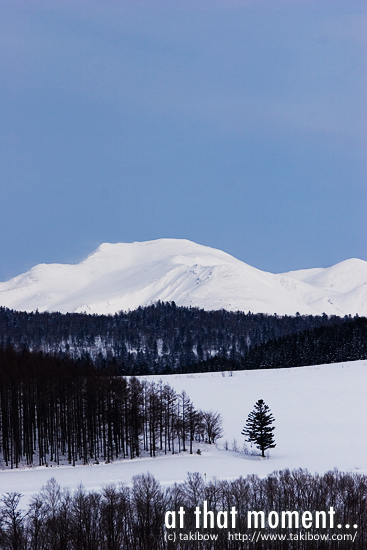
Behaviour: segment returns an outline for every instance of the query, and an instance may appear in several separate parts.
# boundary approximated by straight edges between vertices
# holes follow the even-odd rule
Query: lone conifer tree
[[[276,447],[273,432],[275,428],[270,426],[275,420],[271,413],[270,408],[266,405],[262,399],[257,401],[257,402],[253,411],[248,416],[246,424],[241,433],[242,435],[247,436],[246,441],[255,443],[257,448],[261,450],[263,458],[265,455],[265,450]]]

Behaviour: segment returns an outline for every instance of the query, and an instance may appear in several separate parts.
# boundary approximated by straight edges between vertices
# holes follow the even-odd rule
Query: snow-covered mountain
[[[129,243],[103,244],[82,262],[76,265],[58,264],[41,264],[22,274],[0,285],[0,305],[19,310],[31,311],[36,309],[40,311],[81,312],[104,314],[137,308],[158,301],[175,301],[177,305],[195,306],[209,310],[221,309],[293,315],[297,312],[304,314],[357,314],[367,316],[367,262],[359,259],[349,259],[331,267],[302,270],[279,274],[264,272],[245,263],[222,251],[181,239],[161,239],[152,241]]]

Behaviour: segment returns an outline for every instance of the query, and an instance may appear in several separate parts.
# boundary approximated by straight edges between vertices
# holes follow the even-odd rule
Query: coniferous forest
[[[113,316],[48,313],[23,313],[0,308],[0,458],[6,467],[17,467],[21,464],[60,464],[60,456],[71,464],[110,461],[115,457],[133,458],[143,452],[155,456],[157,452],[171,453],[189,450],[193,452],[194,438],[211,443],[221,434],[220,419],[217,413],[197,411],[186,394],[178,395],[166,384],[157,384],[140,381],[134,374],[220,371],[227,370],[289,367],[362,359],[367,357],[367,318],[308,316],[284,317],[238,313],[224,311],[208,312],[194,308],[177,308],[174,303],[158,304]]]
[[[178,307],[173,303],[158,303],[151,306],[141,307],[134,311],[107,316],[103,315],[16,312],[5,308],[0,308],[0,346],[11,344],[17,350],[27,349],[75,359],[89,359],[96,367],[114,366],[121,375],[144,375],[226,370],[289,367],[345,361],[367,358],[367,319],[362,317],[310,316],[283,316],[222,311],[209,312],[196,308]]]

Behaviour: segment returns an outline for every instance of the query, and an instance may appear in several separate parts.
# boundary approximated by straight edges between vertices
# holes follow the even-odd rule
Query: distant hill
[[[102,314],[110,314],[152,304],[158,301],[169,302],[173,301],[179,306],[191,306],[211,310],[238,311],[284,315],[294,315],[298,312],[307,315],[318,315],[324,312],[328,315],[367,315],[367,262],[359,259],[349,259],[328,268],[309,269],[280,274],[273,274],[254,268],[222,251],[181,239],[160,239],[154,241],[129,243],[103,244],[84,261],[76,265],[56,264],[41,264],[7,282],[0,283],[0,305],[16,310],[35,311],[83,312]]]

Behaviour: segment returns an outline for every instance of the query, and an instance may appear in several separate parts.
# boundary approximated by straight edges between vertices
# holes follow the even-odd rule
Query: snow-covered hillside
[[[232,479],[254,473],[263,476],[275,470],[306,468],[310,471],[322,473],[336,467],[342,471],[367,472],[367,402],[365,398],[365,391],[367,380],[367,360],[348,363],[295,368],[224,373],[215,373],[154,377],[149,379],[167,381],[178,392],[185,390],[192,400],[196,408],[219,411],[223,417],[224,437],[218,441],[218,448],[208,445],[201,455],[184,453],[180,455],[164,455],[154,458],[127,459],[108,464],[85,466],[40,467],[23,470],[0,470],[0,493],[17,491],[25,495],[22,506],[53,476],[61,485],[75,489],[81,481],[87,489],[97,489],[112,482],[130,483],[132,476],[149,471],[164,484],[185,480],[188,472],[199,472],[208,478]],[[235,438],[239,449],[243,448],[244,439],[241,432],[249,413],[258,399],[263,399],[270,407],[275,418],[275,440],[277,445],[266,459],[251,455],[251,447],[247,443],[249,454],[223,450],[224,441],[228,440],[230,449]]]
[[[152,241],[136,243],[103,244],[84,261],[76,265],[52,264],[40,264],[23,274],[0,284],[0,305],[19,310],[31,311],[36,309],[40,311],[83,312],[104,314],[133,309],[159,301],[175,301],[177,305],[195,306],[209,310],[222,309],[294,315],[297,311],[303,314],[319,314],[323,313],[340,315],[351,314],[367,315],[367,261],[350,259],[325,269],[311,269],[279,274],[264,272],[248,265],[224,252],[186,240],[172,239],[160,239]]]

